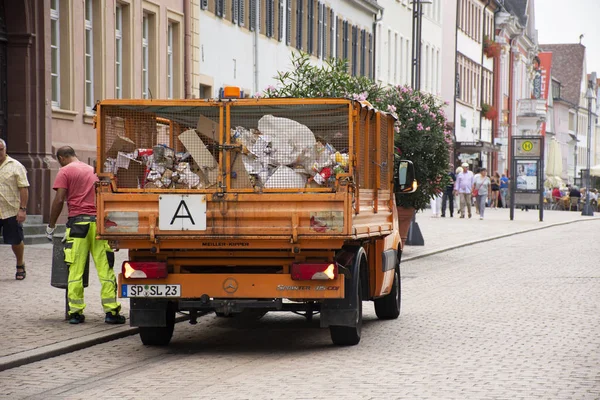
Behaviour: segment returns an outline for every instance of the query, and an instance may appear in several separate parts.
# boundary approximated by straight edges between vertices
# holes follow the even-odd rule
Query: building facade
[[[36,0],[0,1],[0,77],[5,83],[0,103],[0,136],[6,140],[9,153],[26,166],[31,186],[28,213],[42,215],[47,221],[53,192],[51,188],[58,166],[53,156],[58,146],[69,145],[74,147],[80,159],[94,165],[96,150],[96,134],[93,128],[93,107],[97,101],[107,98],[184,97],[184,31],[185,27],[184,0],[162,0],[158,2],[139,0]]]
[[[496,79],[495,85],[497,89],[495,99],[498,111],[498,118],[496,122],[496,142],[501,146],[494,164],[494,169],[501,172],[510,170],[510,139],[515,135],[519,135],[518,116],[518,101],[532,98],[534,72],[534,62],[539,51],[534,23],[534,0],[505,0],[503,9],[496,14],[496,41],[501,48],[501,53],[497,60]]]
[[[494,15],[499,6],[496,1],[466,0],[457,0],[456,65],[454,125],[455,143],[455,164],[466,162],[470,164],[473,169],[484,167],[491,169],[493,155],[497,150],[493,143],[493,133],[492,116],[486,112],[494,103],[493,93],[494,65],[494,56],[484,51],[490,39],[494,37]]]
[[[374,24],[383,9],[375,0],[332,1],[310,0],[191,0],[191,42],[192,64],[191,69],[192,97],[217,97],[224,86],[232,85],[240,87],[247,96],[262,92],[267,86],[275,84],[275,77],[279,71],[285,71],[291,68],[291,55],[293,51],[301,51],[310,54],[315,64],[329,58],[348,59],[349,74],[372,77],[375,49]]]

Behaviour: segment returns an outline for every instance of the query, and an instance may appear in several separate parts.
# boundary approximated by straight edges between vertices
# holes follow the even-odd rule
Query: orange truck
[[[218,316],[261,315],[271,311],[291,311],[311,318],[318,313],[321,327],[329,327],[332,341],[338,345],[356,345],[361,339],[362,301],[373,300],[378,318],[395,319],[400,315],[400,262],[402,250],[394,196],[415,191],[414,169],[410,161],[393,162],[394,117],[360,102],[344,99],[231,99],[227,100],[109,100],[98,103],[96,117],[98,182],[97,189],[98,235],[116,249],[128,249],[128,256],[118,277],[118,296],[130,299],[130,324],[139,328],[141,340],[145,345],[168,345],[174,330],[176,313],[187,314],[192,325],[202,313],[215,312]]]

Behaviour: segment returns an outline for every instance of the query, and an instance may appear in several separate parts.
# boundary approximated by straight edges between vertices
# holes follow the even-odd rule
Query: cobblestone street
[[[356,347],[342,348],[331,346],[328,330],[318,329],[318,318],[309,325],[299,316],[271,313],[258,321],[252,322],[204,316],[195,327],[183,322],[177,325],[171,346],[167,348],[145,348],[135,335],[57,357],[0,372],[1,396],[7,398],[51,398],[88,399],[92,398],[319,399],[347,398],[362,399],[600,399],[600,273],[597,267],[600,244],[596,241],[574,239],[593,237],[600,227],[600,222],[593,220],[525,233],[420,258],[403,263],[403,309],[401,317],[394,321],[378,321],[370,303],[365,303],[365,323],[362,342]]]

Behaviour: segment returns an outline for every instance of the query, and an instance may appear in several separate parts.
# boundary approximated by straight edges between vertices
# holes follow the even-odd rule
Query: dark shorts
[[[24,236],[23,229],[22,225],[18,223],[15,216],[5,219],[0,219],[0,233],[2,234],[3,238],[5,244],[16,245],[20,244],[24,240]]]
[[[494,184],[492,184],[491,187],[492,191],[499,191],[500,187],[498,185]]]

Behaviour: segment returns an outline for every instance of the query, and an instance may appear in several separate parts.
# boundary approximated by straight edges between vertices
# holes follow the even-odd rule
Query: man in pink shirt
[[[50,220],[46,231],[50,238],[54,231],[56,222],[63,208],[63,202],[67,200],[68,210],[68,217],[65,248],[65,261],[69,266],[68,288],[69,320],[70,324],[78,324],[86,321],[83,312],[85,308],[84,295],[83,276],[86,262],[91,252],[101,284],[101,300],[105,315],[105,322],[109,324],[121,324],[125,323],[125,317],[119,314],[121,306],[117,301],[117,287],[115,275],[113,270],[114,260],[114,254],[106,240],[96,240],[96,219],[95,184],[98,179],[92,167],[78,160],[75,153],[74,149],[69,146],[64,146],[57,150],[57,158],[62,168],[58,171],[53,188],[57,192],[51,208]]]

